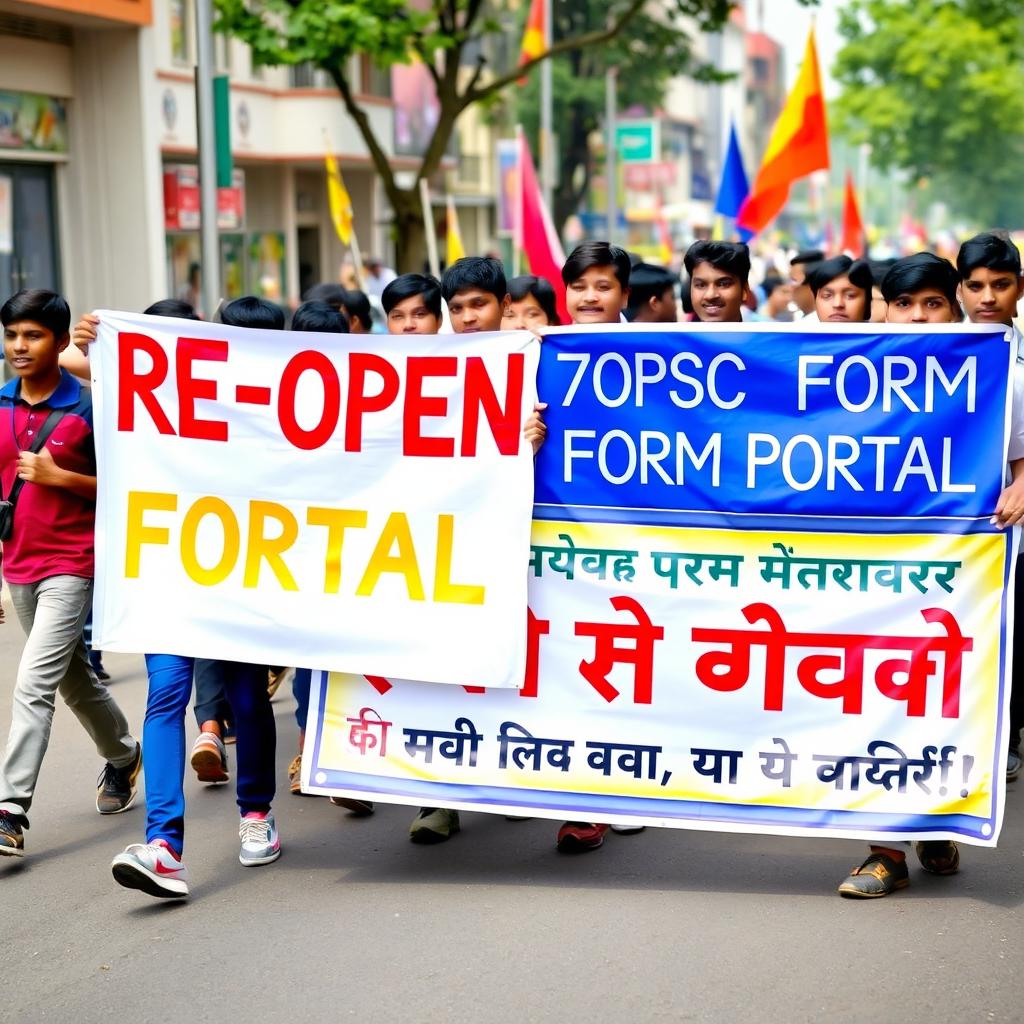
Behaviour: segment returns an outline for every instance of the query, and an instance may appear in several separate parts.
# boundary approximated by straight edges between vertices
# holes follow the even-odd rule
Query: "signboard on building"
[[[0,149],[54,153],[67,153],[67,127],[65,105],[60,99],[40,94],[22,92],[0,91]]]
[[[200,200],[198,168],[194,165],[167,165],[164,170],[164,197],[165,231],[195,231],[200,229]],[[218,211],[218,230],[231,231],[242,229],[245,219],[245,178],[243,169],[234,168],[231,187],[218,189],[217,201]]]
[[[615,139],[618,158],[624,163],[645,163],[658,160],[660,156],[660,139],[659,122],[655,119],[622,119],[615,124]]]

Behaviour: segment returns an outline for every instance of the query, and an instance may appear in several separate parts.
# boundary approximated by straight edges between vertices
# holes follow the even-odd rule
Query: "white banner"
[[[218,325],[103,311],[92,358],[98,467],[96,647],[111,651],[155,652],[376,674],[468,685],[519,687],[524,677],[526,601],[533,462],[521,428],[534,403],[539,344],[526,332],[461,336],[336,336],[237,329]]]

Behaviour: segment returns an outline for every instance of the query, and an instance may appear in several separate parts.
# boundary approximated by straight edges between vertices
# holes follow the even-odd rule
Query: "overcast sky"
[[[764,30],[769,35],[782,43],[786,49],[787,85],[792,85],[798,71],[807,35],[813,20],[816,30],[819,58],[825,82],[826,93],[831,96],[836,91],[828,73],[840,44],[837,28],[837,11],[841,0],[821,0],[817,8],[806,8],[794,0],[761,0],[764,12]],[[757,0],[746,0],[748,27],[758,29]]]

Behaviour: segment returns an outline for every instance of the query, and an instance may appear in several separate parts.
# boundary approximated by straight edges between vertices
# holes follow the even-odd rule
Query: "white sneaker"
[[[132,844],[114,858],[111,867],[114,879],[124,887],[141,890],[151,896],[163,898],[185,898],[189,896],[188,873],[181,860],[164,840],[156,840],[147,844]]]
[[[613,832],[624,835],[639,834],[645,830],[645,826],[637,825],[621,825],[612,824],[610,827]]]
[[[254,866],[271,863],[279,857],[281,852],[281,844],[274,817],[271,812],[248,812],[240,818],[239,833],[241,844],[239,858],[241,864],[245,866]]]

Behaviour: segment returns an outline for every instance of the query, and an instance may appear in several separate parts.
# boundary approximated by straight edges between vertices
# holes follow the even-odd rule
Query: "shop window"
[[[374,62],[368,55],[361,55],[360,62],[360,79],[361,91],[366,95],[387,98],[391,98],[391,69]]]
[[[315,88],[319,89],[330,88],[332,84],[325,72],[319,69],[313,64],[309,62],[299,64],[289,67],[289,86],[296,89]]]

